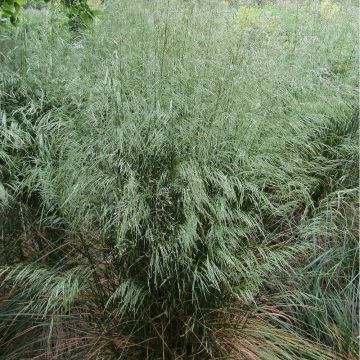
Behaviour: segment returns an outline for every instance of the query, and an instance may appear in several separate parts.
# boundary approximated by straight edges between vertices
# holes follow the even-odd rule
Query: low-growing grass
[[[66,32],[61,24],[54,23],[0,35],[0,139],[0,206],[1,216],[0,359],[47,358],[51,359],[348,359],[357,357],[358,271],[357,233],[358,161],[358,53],[355,45],[358,34],[356,13],[350,4],[337,5],[335,16],[322,16],[320,4],[278,7],[274,25],[242,23],[243,10],[218,1],[122,1],[106,5],[106,15],[79,39]],[[266,9],[251,17],[262,17]]]

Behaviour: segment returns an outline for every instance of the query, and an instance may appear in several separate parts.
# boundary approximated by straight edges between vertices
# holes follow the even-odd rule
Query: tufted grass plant
[[[1,214],[0,281],[0,359],[8,359],[316,359],[348,359],[357,356],[356,326],[358,273],[357,250],[358,123],[357,24],[355,8],[344,3],[338,9],[335,19],[321,16],[318,3],[297,6],[296,21],[283,21],[272,27],[239,25],[237,9],[219,1],[123,1],[107,4],[106,15],[77,42],[57,24],[1,34],[0,43],[0,208]]]

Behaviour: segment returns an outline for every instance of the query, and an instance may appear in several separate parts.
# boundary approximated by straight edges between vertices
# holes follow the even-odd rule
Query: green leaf
[[[10,17],[10,21],[12,25],[16,26],[18,23],[18,18],[14,15]]]

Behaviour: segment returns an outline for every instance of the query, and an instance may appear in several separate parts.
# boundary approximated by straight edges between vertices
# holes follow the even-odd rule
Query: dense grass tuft
[[[0,214],[1,218],[0,271],[0,359],[219,359],[355,359],[358,355],[357,339],[358,297],[358,140],[358,53],[355,45],[358,33],[355,7],[342,3],[327,17],[319,4],[287,5],[247,9],[219,1],[123,1],[107,5],[106,15],[79,40],[64,30],[61,24],[47,22],[0,35]]]

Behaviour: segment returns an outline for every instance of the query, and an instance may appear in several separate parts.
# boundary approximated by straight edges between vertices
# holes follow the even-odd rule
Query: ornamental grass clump
[[[319,15],[318,5],[299,6],[296,23],[283,22],[271,29],[239,26],[237,10],[217,1],[145,1],[108,3],[106,16],[82,37],[80,46],[74,46],[73,37],[56,24],[24,33],[21,28],[0,38],[0,139],[0,199],[1,223],[0,352],[3,359],[217,359],[346,359],[357,355],[355,314],[357,310],[357,144],[357,52],[353,45],[358,33],[353,7],[343,4],[331,23]]]

